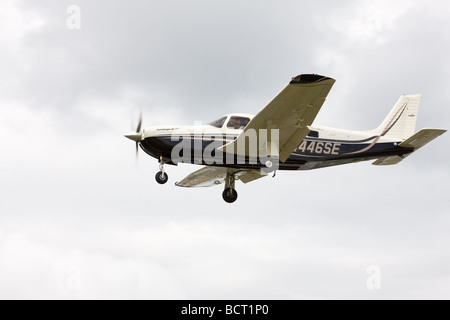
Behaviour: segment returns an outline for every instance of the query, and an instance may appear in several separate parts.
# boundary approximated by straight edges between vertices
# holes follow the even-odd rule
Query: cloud
[[[172,185],[197,168],[191,165],[165,166],[171,182],[161,187],[153,182],[158,162],[141,152],[137,166],[134,160],[134,145],[122,135],[134,128],[142,108],[145,125],[188,124],[201,120],[205,122],[231,112],[258,113],[296,74],[316,72],[338,79],[316,121],[320,124],[351,129],[369,129],[380,124],[401,93],[423,93],[418,127],[447,127],[448,46],[447,29],[448,4],[430,5],[423,1],[390,3],[386,1],[254,2],[166,2],[78,1],[81,11],[81,30],[69,30],[66,26],[68,1],[17,2],[7,1],[1,3],[3,33],[0,42],[3,65],[0,106],[1,163],[0,296],[4,298],[99,298],[190,299],[407,298],[447,298],[449,256],[443,244],[448,243],[448,165],[447,134],[394,167],[377,168],[367,163],[303,172],[278,172],[276,178],[267,177],[247,185],[238,184],[239,201],[231,206],[221,201],[222,188],[182,189]],[[380,266],[382,290],[367,290],[368,266]]]
[[[2,287],[0,295],[3,299],[183,299],[185,295],[177,280],[158,264],[149,260],[128,258],[124,259],[117,258],[106,253],[81,251],[77,250],[62,250],[61,246],[57,248],[30,241],[27,236],[19,232],[7,234],[0,249],[1,260],[0,267],[1,271],[0,280]],[[51,231],[47,225],[44,230]]]

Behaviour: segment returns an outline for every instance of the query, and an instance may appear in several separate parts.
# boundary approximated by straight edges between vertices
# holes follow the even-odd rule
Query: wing
[[[334,79],[322,76],[305,74],[296,77],[262,110],[253,118],[236,140],[220,148],[224,151],[230,153],[247,156],[256,156],[266,151],[265,155],[276,156],[283,162],[287,160],[291,154],[307,135],[310,131],[308,128],[313,122],[325,100],[335,81]],[[263,146],[259,142],[258,154],[256,154],[248,148],[238,148],[239,145],[245,145],[245,141],[251,132],[256,134],[261,142],[260,132],[265,128],[269,134],[271,129],[278,129],[278,143],[275,143],[277,139],[269,135],[267,143],[265,145],[266,150],[262,150]]]
[[[227,168],[207,166],[190,174],[185,178],[179,182],[176,183],[176,186],[185,187],[209,187],[215,185],[222,184],[225,180],[227,174],[234,174],[237,180],[241,180],[242,182],[247,183],[259,179],[268,175],[264,171],[243,169],[243,170]]]

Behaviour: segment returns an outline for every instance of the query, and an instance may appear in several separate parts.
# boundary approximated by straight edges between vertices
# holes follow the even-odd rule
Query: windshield
[[[227,117],[225,117],[227,116],[223,117],[208,124],[208,125],[219,128],[223,128],[222,127]]]
[[[246,117],[244,117],[232,116],[228,122],[227,126],[228,128],[237,129],[244,129],[247,124],[249,123],[250,119]]]

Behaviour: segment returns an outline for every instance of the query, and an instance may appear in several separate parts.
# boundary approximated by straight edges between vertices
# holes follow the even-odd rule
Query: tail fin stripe
[[[349,153],[350,154],[355,154],[364,152],[369,150],[378,142],[381,137],[388,133],[389,130],[393,127],[394,127],[397,122],[401,117],[408,104],[408,102],[407,102],[403,104],[403,105],[395,114],[389,122],[385,128],[375,139],[371,144],[361,150]],[[397,114],[401,113],[400,114],[400,115]]]
[[[408,102],[407,102],[403,104],[403,105],[397,112],[392,119],[388,124],[384,131],[379,135],[381,136],[385,136],[395,125],[401,117],[405,110],[408,104]],[[399,114],[397,118],[397,114],[401,111],[400,116]],[[396,118],[396,119],[394,122],[393,120]]]

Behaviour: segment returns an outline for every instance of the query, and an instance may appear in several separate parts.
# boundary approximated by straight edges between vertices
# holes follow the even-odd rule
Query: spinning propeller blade
[[[136,142],[136,155],[135,153],[136,160],[137,162],[138,154],[139,144],[142,139],[142,134],[141,130],[142,122],[142,110],[140,113],[138,124],[136,130],[125,135],[125,137],[126,137]]]

